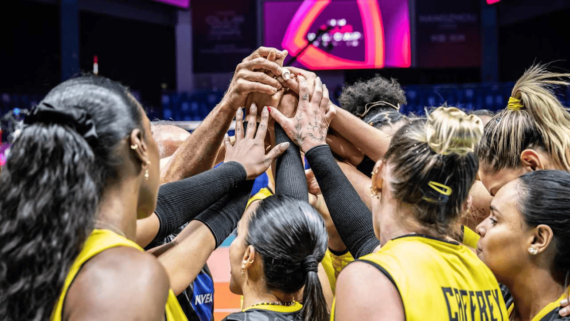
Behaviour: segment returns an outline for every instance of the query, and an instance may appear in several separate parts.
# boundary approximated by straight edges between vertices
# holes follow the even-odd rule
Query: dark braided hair
[[[12,147],[10,156],[0,178],[0,320],[48,320],[59,297],[69,270],[94,226],[93,222],[104,187],[119,178],[118,167],[124,162],[114,151],[118,143],[127,137],[134,128],[142,128],[142,109],[126,88],[117,83],[103,77],[85,76],[66,81],[51,90],[39,106],[49,105],[59,112],[75,112],[87,114],[91,118],[97,138],[88,140],[77,131],[75,124],[61,122],[56,119],[39,119],[24,128]]]
[[[287,294],[297,293],[304,285],[303,306],[302,315],[304,321],[323,321],[328,320],[327,306],[318,277],[318,262],[322,261],[327,247],[328,237],[323,219],[309,203],[286,196],[276,195],[262,200],[249,222],[246,243],[253,246],[262,257],[265,277],[268,289],[280,291]]]

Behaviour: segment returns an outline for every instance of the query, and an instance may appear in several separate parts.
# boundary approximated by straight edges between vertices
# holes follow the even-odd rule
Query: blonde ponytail
[[[543,148],[550,156],[552,161],[558,169],[570,170],[570,114],[557,98],[553,91],[554,86],[569,86],[570,82],[563,79],[570,77],[569,73],[555,73],[547,71],[545,65],[534,65],[526,71],[516,83],[514,87],[506,109],[497,114],[487,126],[481,144],[478,148],[478,154],[481,160],[486,166],[486,170],[497,171],[504,168],[515,168],[520,166],[520,155],[526,148]]]

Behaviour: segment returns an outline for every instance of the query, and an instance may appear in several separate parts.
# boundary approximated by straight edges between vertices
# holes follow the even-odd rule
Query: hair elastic
[[[514,97],[510,97],[508,102],[507,109],[511,110],[518,111],[523,108],[524,108],[524,105],[523,105],[521,100]]]
[[[306,273],[311,272],[318,272],[318,262],[316,258],[312,255],[308,255],[304,260],[303,262],[303,266],[305,270]]]
[[[400,107],[399,103],[397,106],[385,101],[377,101],[379,102],[374,102],[366,104],[364,113],[358,115],[359,117],[363,117],[367,115],[370,110],[375,107],[381,106],[385,106],[385,105],[393,108],[397,111],[399,111]]]

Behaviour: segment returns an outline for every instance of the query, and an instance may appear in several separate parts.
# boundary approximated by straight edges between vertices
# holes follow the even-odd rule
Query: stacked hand
[[[253,179],[265,172],[276,158],[280,155],[289,147],[289,143],[283,143],[276,146],[266,155],[266,151],[264,142],[267,131],[267,127],[269,116],[267,108],[263,108],[261,115],[261,121],[258,129],[256,129],[257,121],[257,108],[254,103],[250,108],[249,112],[247,129],[244,136],[243,119],[243,113],[242,109],[238,109],[236,116],[235,141],[233,147],[227,134],[224,140],[226,151],[224,162],[234,161],[239,163],[245,168],[247,175],[247,179]]]
[[[272,96],[282,91],[282,84],[272,76],[281,76],[283,69],[277,62],[277,59],[284,59],[284,52],[279,52],[272,48],[261,47],[240,63],[237,68],[228,90],[222,100],[221,104],[233,108],[234,110],[246,106],[246,101],[250,93],[258,93]],[[272,51],[275,56],[276,61],[271,61],[266,59]]]
[[[271,115],[281,126],[287,134],[300,148],[305,153],[314,147],[326,144],[326,138],[329,125],[335,114],[335,109],[330,107],[328,89],[322,83],[320,78],[316,78],[314,89],[311,94],[308,82],[305,77],[298,75],[299,101],[297,109],[293,118],[289,118],[285,116],[276,108],[271,109]]]

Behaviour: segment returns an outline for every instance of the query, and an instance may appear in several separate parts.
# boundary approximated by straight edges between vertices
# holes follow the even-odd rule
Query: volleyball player
[[[476,228],[481,236],[477,250],[477,255],[494,273],[498,281],[507,286],[511,293],[505,298],[511,320],[532,320],[536,321],[557,320],[570,320],[569,316],[559,317],[560,301],[569,299],[570,261],[570,233],[568,229],[570,222],[570,173],[563,171],[543,170],[529,172],[503,186],[496,194],[492,202],[490,216]]]
[[[168,320],[185,318],[169,286],[169,279],[163,267],[154,259],[144,254],[134,242],[137,218],[147,217],[154,211],[159,174],[158,149],[150,133],[150,124],[138,102],[121,86],[107,79],[98,77],[83,77],[65,82],[52,90],[28,120],[28,125],[13,150],[21,150],[10,158],[2,178],[0,202],[2,206],[2,232],[0,236],[4,256],[0,289],[2,319],[10,320],[33,319],[89,318],[158,320],[164,318],[165,312]],[[247,175],[257,175],[242,169],[267,163],[267,159],[247,164],[244,158],[245,165],[236,165]],[[253,146],[248,145],[249,155],[234,153],[233,158],[247,156],[251,160]],[[19,204],[35,204],[23,208]]]
[[[378,170],[373,179],[373,193],[377,195],[382,189],[382,197],[373,203],[374,229],[368,211],[336,164],[324,139],[328,125],[325,115],[327,106],[315,107],[302,109],[295,118],[289,119],[272,109],[272,116],[299,145],[311,164],[340,235],[353,255],[359,257],[372,252],[378,246],[378,236],[383,246],[379,252],[348,266],[340,276],[336,291],[337,297],[335,315],[340,320],[397,319],[420,320],[428,316],[433,319],[451,319],[454,312],[475,314],[489,318],[506,318],[506,310],[498,284],[489,269],[467,248],[455,242],[448,242],[445,238],[463,211],[469,190],[475,178],[478,166],[473,150],[482,132],[481,121],[454,108],[439,108],[430,115],[427,124],[420,120],[405,126],[397,132],[383,161],[378,163]],[[454,291],[467,294],[466,302],[472,305],[460,312]],[[301,91],[301,97],[308,99],[308,93]],[[488,299],[476,301],[489,292]]]
[[[552,91],[552,87],[558,85],[568,86],[570,83],[562,78],[570,77],[570,74],[549,73],[543,65],[536,65],[528,69],[516,83],[512,91],[507,108],[501,111],[486,125],[484,134],[478,148],[478,154],[481,164],[479,175],[487,190],[494,196],[502,186],[527,172],[543,169],[553,169],[570,171],[570,115]]]

